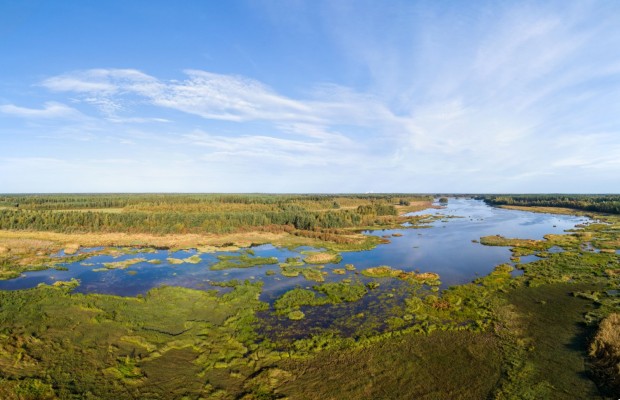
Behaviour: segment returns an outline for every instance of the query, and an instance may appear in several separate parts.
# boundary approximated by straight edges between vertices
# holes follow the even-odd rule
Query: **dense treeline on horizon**
[[[575,195],[561,194],[529,194],[527,195],[494,195],[481,197],[487,204],[496,205],[507,205],[537,207],[561,207],[579,210],[600,212],[614,214],[620,214],[620,195],[611,194],[603,195],[589,195],[579,194]]]
[[[53,231],[60,232],[120,232],[164,234],[173,233],[227,233],[250,227],[275,227],[304,230],[336,229],[372,225],[381,220],[398,217],[396,206],[407,206],[416,201],[432,201],[432,197],[390,194],[326,195],[214,194],[36,194],[30,195],[0,195],[0,229]]]

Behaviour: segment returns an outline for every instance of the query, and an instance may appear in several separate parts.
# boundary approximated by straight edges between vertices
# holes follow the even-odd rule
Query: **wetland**
[[[114,195],[61,197],[47,196],[13,198],[7,195],[0,217],[0,258],[4,279],[0,283],[0,396],[6,398],[171,398],[270,399],[288,398],[605,398],[617,395],[617,379],[610,364],[619,356],[611,329],[619,304],[616,290],[620,274],[620,220],[613,214],[549,208],[496,208],[492,198],[450,197],[433,203],[432,198],[408,195],[334,196],[171,195],[159,197]],[[177,217],[167,213],[176,206],[188,215],[178,218],[187,233],[168,233],[157,224]],[[81,230],[51,227],[59,215],[86,222]],[[220,232],[198,231],[196,220],[207,226],[227,219],[234,222],[227,228],[220,224]],[[96,211],[103,201],[116,212]],[[33,221],[33,229],[22,229],[27,221]],[[142,220],[153,223],[139,229]]]

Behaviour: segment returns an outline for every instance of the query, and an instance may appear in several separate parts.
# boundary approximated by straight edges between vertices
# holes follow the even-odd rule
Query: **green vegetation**
[[[209,397],[218,390],[224,397],[240,392],[243,382],[250,374],[275,360],[269,348],[255,346],[256,335],[252,327],[256,320],[254,313],[267,305],[258,301],[260,284],[236,283],[231,292],[224,294],[169,287],[151,290],[144,298],[123,298],[114,296],[70,294],[67,288],[41,287],[29,290],[0,292],[0,335],[0,368],[1,374],[0,397],[5,398],[80,398],[88,393],[91,398],[114,399],[134,398]],[[227,371],[225,380],[221,371]]]
[[[246,253],[239,255],[221,255],[217,257],[220,261],[210,266],[210,270],[222,270],[236,268],[249,268],[254,266],[278,264],[278,259],[275,257],[252,257]]]
[[[115,195],[0,195],[0,229],[19,229],[64,232],[119,232],[164,234],[175,233],[200,233],[204,232],[225,233],[256,228],[277,232],[285,231],[335,241],[339,235],[333,229],[352,228],[364,226],[394,224],[400,220],[399,214],[400,201],[404,199],[410,203],[416,203],[418,209],[425,208],[431,201],[431,197],[388,195],[350,195],[346,196],[320,195],[253,195],[159,194],[120,194]],[[123,212],[106,212],[111,209]],[[336,202],[340,207],[334,208]]]
[[[332,263],[337,264],[342,260],[342,256],[340,254],[333,252],[301,252],[307,256],[302,260],[306,263],[311,264],[327,264]]]
[[[492,195],[480,197],[487,203],[493,205],[509,205],[533,207],[556,207],[587,211],[616,214],[620,214],[620,195],[568,195],[542,194],[540,195]]]
[[[298,310],[295,310],[288,313],[288,318],[292,320],[300,320],[304,318],[305,316],[306,315],[302,312]]]
[[[297,266],[285,265],[281,264],[281,274],[286,277],[296,277],[301,274],[305,279],[314,281],[318,282],[322,282],[325,280],[324,275],[328,273],[325,271],[321,271],[321,269],[316,267],[301,267]]]
[[[286,263],[280,263],[281,274],[286,277],[296,277],[300,275],[303,275],[305,279],[314,281],[318,282],[322,282],[325,280],[324,276],[328,273],[322,270],[325,266],[307,267],[305,262],[299,259],[301,258],[291,257],[286,260]]]
[[[131,266],[132,265],[144,262],[147,260],[145,258],[132,258],[134,259],[129,259],[121,261],[103,263],[103,266],[107,269],[125,269]]]
[[[618,365],[620,365],[620,314],[612,313],[601,322],[598,330],[590,346],[589,353],[592,359],[593,367],[593,371],[597,380],[608,394],[613,396],[613,393],[620,393],[620,375],[618,372]]]
[[[93,398],[110,399],[141,398],[290,399],[321,398],[492,398],[496,399],[617,397],[619,377],[620,265],[620,218],[613,215],[596,215],[599,223],[587,224],[565,235],[546,235],[544,241],[489,236],[479,239],[483,245],[510,246],[516,265],[503,264],[471,283],[439,290],[439,276],[432,273],[412,273],[382,265],[357,272],[351,264],[331,270],[341,281],[291,289],[273,300],[272,306],[260,300],[262,284],[236,281],[209,282],[214,288],[202,291],[171,287],[155,288],[143,296],[131,297],[73,293],[77,279],[20,291],[0,291],[0,398],[15,399]],[[390,226],[405,220],[395,214],[416,202],[408,196],[116,195],[69,195],[55,196],[4,196],[0,202],[19,200],[19,206],[3,204],[15,226],[24,226],[26,213],[37,230],[38,218],[71,215],[68,219],[113,217],[100,225],[101,232],[123,232],[106,238],[105,245],[129,245],[135,240],[133,218],[152,218],[144,231],[159,232],[161,217],[180,224],[173,231],[177,232],[207,231],[216,220],[222,224],[212,232],[238,232],[212,240],[207,236],[164,238],[169,248],[235,248],[241,241],[247,246],[269,238],[292,247],[319,239],[326,251],[289,259],[279,265],[283,276],[303,276],[322,283],[327,273],[319,264],[339,262],[337,251],[377,245],[379,238],[361,239],[350,232],[366,226]],[[81,241],[74,236],[47,236],[3,231],[0,241],[0,276],[10,276],[29,268],[62,267],[58,262],[79,261]],[[279,263],[274,257],[256,257],[250,249],[231,255],[221,255],[214,269],[242,268]],[[298,215],[299,228],[295,223],[278,224],[258,216],[269,214]],[[133,258],[108,264],[113,268],[124,268],[146,259]],[[134,250],[105,248],[99,254],[128,255]],[[536,255],[541,258],[526,264],[519,263],[521,256]],[[200,255],[170,262],[200,263]],[[345,227],[328,227],[330,219],[344,222]],[[299,229],[314,215],[313,229]],[[203,226],[205,214],[220,215]],[[50,257],[65,248],[66,257]],[[153,235],[147,243],[161,243]],[[242,222],[257,217],[255,225]],[[515,267],[524,273],[513,277]]]
[[[274,301],[274,307],[277,314],[288,314],[294,310],[298,310],[302,306],[319,306],[329,304],[336,304],[344,302],[353,302],[362,298],[367,292],[366,288],[361,282],[349,283],[337,282],[339,283],[328,283],[314,286],[313,290],[297,288],[288,291]],[[324,296],[316,296],[321,293]]]
[[[407,272],[398,269],[394,269],[388,266],[379,266],[377,267],[367,268],[361,272],[364,276],[376,278],[396,278],[414,283],[425,284],[435,286],[440,285],[439,274],[428,272],[423,273]]]

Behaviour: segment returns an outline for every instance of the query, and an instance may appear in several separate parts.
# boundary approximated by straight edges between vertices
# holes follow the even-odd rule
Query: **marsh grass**
[[[504,337],[504,351],[511,368],[506,369],[507,377],[498,393],[498,398],[552,398],[556,399],[601,398],[597,387],[588,377],[589,372],[585,363],[587,357],[588,339],[593,331],[583,323],[583,315],[594,306],[590,301],[571,296],[571,291],[597,288],[588,283],[580,285],[560,283],[532,288],[522,288],[510,291],[506,297],[513,310],[512,317],[503,319],[503,325],[510,329],[500,332]]]
[[[340,254],[333,252],[301,252],[307,256],[302,260],[308,264],[337,264],[342,260],[342,256]]]
[[[615,361],[611,337],[617,327],[607,315],[620,312],[620,302],[614,291],[620,277],[619,255],[588,250],[590,244],[599,249],[611,249],[620,236],[620,220],[606,216],[602,223],[583,226],[568,235],[548,235],[541,242],[491,237],[492,245],[513,246],[513,256],[546,253],[546,258],[522,265],[524,276],[513,278],[511,265],[499,265],[492,273],[473,282],[440,291],[428,283],[437,282],[439,276],[409,273],[384,266],[362,271],[363,279],[351,274],[341,282],[314,285],[311,289],[295,288],[274,300],[273,309],[259,300],[262,285],[236,281],[210,283],[227,289],[204,291],[166,287],[150,290],[145,296],[131,297],[71,293],[77,281],[0,294],[0,397],[9,399],[66,398],[220,398],[224,399],[315,398],[499,398],[596,398],[598,391],[587,375],[594,371],[600,382],[612,382],[614,377],[603,372]],[[36,260],[43,268],[52,263],[47,257],[73,243],[85,244],[75,235],[1,232],[0,237],[0,273],[17,273],[23,260]],[[259,243],[269,235],[249,232],[217,236],[203,235],[148,237],[147,243],[172,243],[175,249],[189,244],[211,246]],[[281,272],[323,277],[325,272],[296,258],[281,264]],[[270,235],[282,245],[325,243],[305,232],[303,237],[291,233]],[[376,245],[382,239],[370,235],[369,239],[318,246],[334,252],[339,246],[350,249]],[[218,261],[240,265],[262,259],[246,252]],[[116,246],[133,239],[140,247],[146,244],[134,235],[120,236]],[[373,215],[381,224],[397,223],[398,217]],[[342,238],[356,235],[345,230],[332,233]],[[588,348],[594,369],[587,369]],[[562,253],[548,251],[554,246],[562,247]],[[352,206],[338,200],[341,209]],[[596,337],[589,348],[587,337]],[[129,254],[121,248],[115,255]],[[356,269],[345,265],[345,272]]]
[[[617,370],[620,363],[620,314],[612,313],[601,321],[595,336],[590,344],[589,353],[595,379],[603,389],[605,393],[611,396],[620,392],[620,371]]]
[[[373,267],[360,271],[363,276],[374,278],[396,278],[413,283],[430,285],[432,286],[436,286],[440,285],[440,278],[438,274],[430,272],[419,273],[413,272],[407,272],[384,265],[384,266]]]
[[[107,269],[125,269],[133,265],[148,261],[144,258],[139,257],[141,258],[136,258],[124,260],[123,261],[111,262],[103,263],[103,266]]]
[[[275,257],[253,257],[247,254],[243,254],[239,255],[221,255],[217,257],[220,261],[210,266],[210,270],[223,270],[235,268],[248,268],[256,266],[269,265],[277,264],[279,260]]]
[[[111,399],[132,398],[169,398],[173,394],[200,397],[210,376],[217,367],[235,368],[241,372],[237,380],[217,382],[221,393],[234,392],[254,369],[273,362],[269,351],[251,344],[257,339],[252,326],[255,320],[254,312],[267,306],[257,300],[261,285],[236,282],[231,292],[221,295],[211,292],[177,288],[163,288],[151,290],[142,299],[101,295],[70,294],[70,288],[44,286],[34,289],[0,293],[0,330],[2,337],[0,344],[1,393],[3,398],[74,398],[90,393],[93,398]]]
[[[407,334],[400,337],[384,339],[357,348],[325,351],[311,358],[298,360],[292,359],[278,363],[278,367],[289,372],[294,378],[277,382],[276,389],[271,392],[294,399],[340,398],[357,399],[446,399],[450,398],[475,399],[489,398],[500,377],[501,357],[497,340],[492,335],[461,332],[438,332],[428,336]]]

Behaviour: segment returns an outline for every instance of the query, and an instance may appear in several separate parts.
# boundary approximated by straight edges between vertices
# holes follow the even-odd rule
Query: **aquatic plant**
[[[342,256],[340,254],[332,252],[301,252],[307,256],[302,260],[306,263],[311,264],[325,264],[334,263],[334,264],[338,263],[342,260]]]
[[[407,272],[387,266],[379,266],[365,269],[366,270],[361,271],[361,274],[368,277],[379,278],[396,278],[414,283],[433,285],[439,285],[440,283],[438,274],[430,272],[419,273],[411,272]]]
[[[210,270],[222,270],[236,268],[248,268],[256,266],[277,264],[279,260],[275,257],[252,257],[247,254],[243,254],[239,255],[221,255],[217,257],[220,261],[210,266]]]
[[[304,318],[305,316],[306,315],[302,312],[298,310],[295,310],[288,313],[288,318],[291,320],[300,320]]]
[[[147,261],[146,260],[145,258],[132,258],[134,259],[129,259],[121,261],[103,263],[103,266],[107,269],[125,269],[133,265],[143,262]]]

